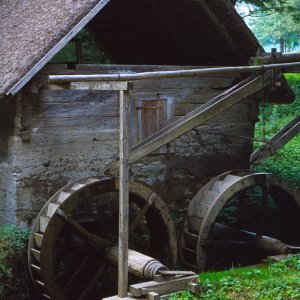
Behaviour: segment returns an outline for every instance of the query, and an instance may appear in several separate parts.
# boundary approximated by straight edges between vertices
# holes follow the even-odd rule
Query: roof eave
[[[34,65],[16,84],[5,93],[7,95],[14,95],[24,87],[24,85],[28,83],[32,78],[35,75],[59,52],[86,24],[101,10],[105,7],[104,6],[111,0],[101,0],[79,23],[75,25],[75,27],[64,36],[53,48]],[[0,99],[1,97],[3,95],[0,95]]]

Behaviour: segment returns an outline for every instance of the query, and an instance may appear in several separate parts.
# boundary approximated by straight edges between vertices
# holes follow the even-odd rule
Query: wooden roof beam
[[[179,44],[182,49],[185,53],[186,55],[190,55],[190,51],[186,44],[185,44],[181,38],[178,34],[178,31],[174,28],[174,24],[170,24],[170,22],[167,18],[161,11],[157,6],[157,3],[151,0],[146,0],[147,3],[151,9],[151,10],[159,20],[160,22],[165,28],[171,36],[175,42]]]
[[[217,30],[219,31],[226,41],[228,45],[229,45],[235,56],[236,56],[242,59],[243,58],[240,51],[237,50],[236,44],[226,29],[226,27],[222,24],[214,13],[210,8],[206,1],[202,0],[192,0],[198,2],[201,7],[206,14],[210,19],[214,25]]]

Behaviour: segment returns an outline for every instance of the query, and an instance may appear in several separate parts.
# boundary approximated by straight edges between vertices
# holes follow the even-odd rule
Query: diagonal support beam
[[[269,140],[263,145],[255,151],[252,154],[250,158],[250,163],[253,164],[258,164],[262,163],[270,157],[277,153],[275,152],[281,148],[298,134],[299,134],[300,130],[300,117],[299,115],[289,123],[282,129],[279,131]]]
[[[271,72],[266,72],[266,73],[253,79],[253,77],[250,77],[218,96],[212,99],[203,105],[197,108],[185,116],[162,129],[146,139],[142,142],[131,149],[129,155],[129,163],[133,163],[158,149],[162,146],[174,140],[187,132],[200,125],[217,115],[221,113],[244,98],[262,89],[267,85],[271,83]],[[115,159],[109,166],[109,168],[106,172],[110,174],[114,174],[118,172],[119,161]]]

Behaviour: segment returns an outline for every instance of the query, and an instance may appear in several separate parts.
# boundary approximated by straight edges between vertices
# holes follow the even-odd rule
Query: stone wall
[[[4,149],[6,142],[8,151],[1,150],[2,164],[0,179],[1,208],[5,214],[10,210],[10,218],[16,216],[19,223],[28,227],[42,206],[53,193],[72,180],[87,176],[102,175],[106,169],[106,164],[118,156],[118,92],[90,91],[56,90],[49,86],[45,86],[36,93],[24,90],[15,100],[16,106],[9,106],[9,114],[15,113],[14,120],[15,126],[14,130],[6,128],[0,131],[1,136],[0,149]],[[131,178],[148,184],[173,208],[185,207],[197,190],[212,177],[230,169],[247,168],[252,146],[250,141],[243,139],[236,139],[235,135],[252,137],[254,125],[257,118],[257,101],[253,98],[247,98],[227,111],[181,137],[172,143],[169,153],[151,155],[134,164],[131,169]],[[166,100],[168,105],[167,123],[171,122],[179,118],[236,83],[239,79],[235,76],[228,75],[223,77],[203,77],[151,80],[146,80],[133,82],[132,103],[139,101]],[[148,71],[167,68],[168,67],[106,66],[78,66],[77,73],[96,72],[104,73],[140,71]]]
[[[15,221],[15,192],[14,170],[9,163],[9,152],[10,136],[14,136],[14,125],[16,105],[16,98],[7,97],[0,100],[0,223],[4,222],[7,223],[14,223]]]

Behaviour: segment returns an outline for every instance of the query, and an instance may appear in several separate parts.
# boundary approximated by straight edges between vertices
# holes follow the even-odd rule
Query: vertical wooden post
[[[129,116],[129,105],[130,97],[129,86],[127,91],[120,91],[120,99],[119,97],[120,105],[120,137],[119,144],[120,162],[120,168],[119,173],[120,177],[119,190],[119,249],[118,272],[118,296],[122,298],[127,297],[128,291],[128,241],[129,197],[129,166],[128,162],[129,150],[128,138]]]

